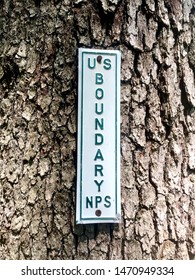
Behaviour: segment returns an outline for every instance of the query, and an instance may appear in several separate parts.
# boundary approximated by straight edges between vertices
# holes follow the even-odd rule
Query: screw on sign
[[[99,209],[95,211],[96,216],[99,217],[101,216],[101,209],[100,211]]]

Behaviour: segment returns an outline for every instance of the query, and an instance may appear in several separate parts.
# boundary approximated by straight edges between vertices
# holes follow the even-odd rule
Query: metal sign
[[[120,199],[120,68],[121,56],[120,51],[112,50],[103,50],[87,49],[79,48],[79,73],[78,96],[78,142],[77,165],[77,193],[76,224],[99,223],[119,223],[121,218]]]

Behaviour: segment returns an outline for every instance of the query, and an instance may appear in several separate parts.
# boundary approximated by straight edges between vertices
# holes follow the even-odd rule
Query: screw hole
[[[97,57],[97,62],[100,63],[101,63],[102,59],[102,56],[100,55],[98,56]]]
[[[99,217],[100,217],[102,213],[101,214],[101,209],[100,211],[99,209],[95,211],[95,215]]]

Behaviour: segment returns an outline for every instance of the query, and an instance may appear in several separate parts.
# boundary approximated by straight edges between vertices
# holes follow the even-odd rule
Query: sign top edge
[[[120,56],[121,52],[120,50],[114,50],[110,49],[112,50],[104,49],[97,49],[83,48],[79,48],[79,53],[83,53],[84,52],[97,54],[100,53],[107,53],[107,54],[112,53],[119,54]]]

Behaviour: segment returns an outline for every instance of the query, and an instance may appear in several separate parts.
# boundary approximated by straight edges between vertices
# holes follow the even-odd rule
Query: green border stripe
[[[99,221],[114,220],[114,217],[100,218],[82,218],[82,186],[82,175],[83,147],[83,108],[84,80],[84,55],[86,54],[101,55],[111,56],[115,56],[116,61],[115,62],[116,66],[115,83],[115,132],[116,136],[115,139],[115,150],[116,154],[115,157],[115,210],[116,208],[115,214],[119,213],[118,212],[117,204],[118,198],[117,184],[118,178],[117,173],[118,161],[117,163],[118,157],[118,146],[117,148],[118,143],[117,141],[118,131],[117,126],[119,125],[118,120],[118,111],[117,107],[118,103],[118,95],[117,97],[118,89],[117,76],[118,72],[117,55],[118,54],[112,54],[101,52],[82,52],[82,64],[81,83],[82,83],[81,88],[81,133],[80,152],[81,150],[80,157],[80,221],[88,220],[95,221]]]

